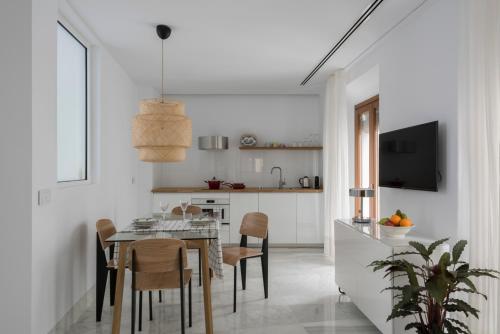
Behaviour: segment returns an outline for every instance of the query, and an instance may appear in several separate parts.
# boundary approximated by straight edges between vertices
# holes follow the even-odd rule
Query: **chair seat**
[[[179,272],[157,273],[136,272],[136,290],[143,291],[180,288],[179,279]],[[192,269],[184,269],[184,285],[187,285],[192,275]]]
[[[241,247],[230,247],[226,248],[223,248],[223,262],[229,265],[236,266],[240,260],[253,257],[257,257],[263,255],[262,251],[251,248]]]

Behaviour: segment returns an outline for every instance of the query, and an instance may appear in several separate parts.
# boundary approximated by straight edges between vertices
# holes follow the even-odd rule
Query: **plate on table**
[[[215,222],[216,221],[212,218],[208,217],[205,217],[201,218],[194,218],[191,220],[191,224],[196,226],[205,225]]]
[[[154,218],[137,218],[133,220],[133,226],[139,228],[151,228],[151,227],[154,223],[158,222],[158,220]]]

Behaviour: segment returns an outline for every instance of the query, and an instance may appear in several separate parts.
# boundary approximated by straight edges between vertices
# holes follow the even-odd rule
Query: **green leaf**
[[[467,244],[467,241],[465,240],[459,240],[454,246],[452,252],[452,262],[453,264],[457,264]]]
[[[449,322],[447,322],[445,321],[444,325],[447,331],[447,334],[459,334],[459,333],[456,329],[454,325]]]
[[[420,255],[427,261],[430,259],[428,251],[426,247],[422,244],[418,242],[414,241],[410,241],[409,244],[412,247],[417,250]]]
[[[461,265],[456,269],[457,272],[457,276],[464,276],[464,273],[467,273],[469,270],[469,264],[467,263],[465,263]]]
[[[394,308],[392,311],[391,315],[389,315],[386,321],[389,321],[396,318],[409,316],[410,315],[414,314],[415,312],[404,310]]]
[[[445,320],[456,324],[461,327],[466,331],[465,333],[471,334],[471,332],[468,326],[464,323],[460,321],[455,319],[450,318]]]
[[[456,288],[452,291],[457,292],[462,292],[476,294],[481,295],[486,301],[487,299],[487,295],[484,294],[477,291],[477,290],[462,288]]]
[[[448,293],[448,287],[449,285],[447,281],[444,276],[445,275],[435,275],[431,277],[428,280],[425,285],[428,290],[431,297],[434,298],[439,305],[443,305],[442,304]]]
[[[472,290],[477,292],[477,289],[474,284],[471,280],[465,277],[458,279],[457,281],[466,285]]]
[[[413,322],[411,323],[410,323],[405,326],[405,330],[407,331],[411,329],[417,329],[417,332],[421,332],[425,333],[426,329],[425,325],[419,322]]]
[[[460,327],[456,326],[451,322],[447,320],[444,321],[444,325],[446,329],[448,334],[469,334],[469,332],[465,330]]]
[[[429,257],[432,254],[437,247],[438,246],[444,243],[449,240],[449,238],[445,238],[436,241],[430,244],[427,250]]]
[[[442,254],[439,261],[439,264],[438,264],[442,272],[444,272],[449,265],[451,264],[450,259],[450,253],[448,252],[446,252]]]
[[[480,277],[484,276],[492,278],[498,278],[499,272],[495,270],[485,269],[469,269],[467,276]]]
[[[388,258],[396,257],[400,256],[409,255],[419,255],[420,253],[412,251],[406,251],[404,252],[396,253],[392,255],[391,254]]]
[[[450,298],[447,303],[446,302],[443,306],[447,312],[461,312],[468,316],[470,312],[474,317],[478,318],[479,312],[480,311],[470,305],[464,301],[459,299]]]
[[[413,268],[413,265],[406,261],[404,261],[407,265],[407,270],[408,278],[409,282],[412,287],[417,287],[419,286],[416,273],[415,272]]]

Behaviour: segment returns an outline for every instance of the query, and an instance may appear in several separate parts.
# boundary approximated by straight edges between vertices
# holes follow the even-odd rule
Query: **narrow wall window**
[[[79,181],[88,179],[87,163],[88,157],[87,118],[88,107],[87,98],[87,47],[80,41],[65,27],[58,22],[57,33],[57,178],[58,182]]]

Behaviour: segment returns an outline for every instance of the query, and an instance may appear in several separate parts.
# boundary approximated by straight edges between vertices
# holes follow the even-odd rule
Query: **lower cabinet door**
[[[322,194],[318,193],[297,193],[297,244],[323,244],[324,226],[322,223]]]
[[[241,236],[239,232],[242,220],[245,214],[252,212],[259,212],[259,199],[258,201],[259,196],[258,193],[230,193],[230,233],[229,242],[232,244],[240,244]],[[248,244],[255,244],[259,242],[256,238],[248,237]]]
[[[269,219],[269,240],[270,244],[295,244],[297,241],[297,224],[296,207],[297,193],[259,193],[259,211],[267,215]]]

